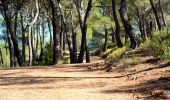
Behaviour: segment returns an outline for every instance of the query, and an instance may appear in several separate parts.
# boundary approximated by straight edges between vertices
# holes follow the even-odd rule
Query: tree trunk
[[[64,24],[63,26],[63,21],[61,19],[61,23],[60,36],[60,46],[61,58],[63,58],[63,30]]]
[[[56,6],[59,4],[54,4],[56,3],[52,0],[48,0],[50,1],[50,3],[52,10],[52,18],[53,32],[53,64],[59,64],[61,61],[61,56],[60,52],[61,54],[60,49],[60,37],[59,39],[60,35],[59,24],[59,19],[58,21],[59,17],[59,15],[58,8],[60,8]]]
[[[35,65],[36,63],[36,57],[35,44],[35,35],[34,26],[33,24],[31,36],[31,40],[32,52],[33,55],[32,58],[33,56],[32,61],[33,59],[32,65]]]
[[[86,34],[87,30],[88,18],[89,17],[92,6],[92,0],[90,0],[88,1],[88,5],[86,11],[84,19],[84,22],[81,14],[81,8],[82,8],[80,4],[77,4],[79,3],[74,0],[77,10],[79,18],[80,28],[81,28],[82,36],[81,44],[80,53],[78,57],[78,63],[83,63],[84,56],[85,50],[88,52],[90,52],[88,50],[88,46],[86,49],[86,44],[87,46],[86,41],[86,36],[87,32]],[[88,55],[85,55],[89,58],[91,58],[87,56],[89,56],[87,52],[86,54]]]
[[[105,29],[105,40],[103,50],[104,51],[108,50],[107,49],[108,36],[108,31],[109,30]]]
[[[149,25],[151,32],[151,36],[152,38],[153,27],[153,23],[154,22],[150,21]]]
[[[161,31],[162,27],[161,23],[160,22],[160,21],[157,10],[156,10],[153,0],[149,0],[154,13],[155,17],[156,17],[156,21],[158,26],[159,31]]]
[[[137,14],[138,22],[139,28],[141,35],[142,39],[145,40],[147,39],[145,31],[145,24],[143,11],[137,7],[136,6]]]
[[[63,51],[66,51],[66,34],[67,33],[63,32]]]
[[[130,47],[134,49],[138,47],[139,45],[138,41],[139,42],[138,40],[140,40],[135,36],[134,31],[129,21],[128,20],[126,12],[127,12],[127,1],[125,0],[121,0],[120,15],[123,25],[125,29],[126,34],[127,34],[130,39],[131,43],[131,46]]]
[[[115,32],[113,28],[114,27],[111,28],[112,34],[112,43],[115,43]]]
[[[32,42],[31,40],[32,36],[31,38],[32,31],[32,27],[30,25],[29,27],[28,40],[29,54],[29,66],[31,66],[33,62],[33,59],[31,58],[33,58],[32,45],[31,46]]]
[[[147,32],[146,37],[151,37],[151,32],[150,27],[150,23],[147,19],[146,22],[146,34]]]
[[[37,22],[36,31],[36,40],[35,53],[37,55],[39,43],[39,36],[40,38],[39,34],[40,36],[40,31],[39,26],[40,26]]]
[[[40,62],[43,61],[44,57],[44,18],[41,17],[40,26],[40,43],[41,49],[39,59]]]
[[[12,28],[12,24],[11,26],[12,22],[11,19],[7,18],[6,21],[7,29],[9,33],[8,34],[10,38],[8,39],[10,39],[11,49],[14,48],[14,53],[13,50],[10,50],[12,54],[12,51],[14,54],[15,55],[11,54],[13,57],[15,57],[16,55],[19,66],[22,66],[22,59],[20,53],[20,52],[16,38],[15,33],[14,35],[14,31],[12,31],[13,29]],[[14,59],[15,59],[16,58],[14,58]],[[14,60],[14,62],[15,62],[15,61]]]
[[[1,62],[0,63],[3,64],[4,63],[3,59],[2,50],[0,48],[0,56]]]
[[[21,24],[22,38],[22,57],[23,65],[27,64],[26,63],[26,60],[25,47],[26,40],[24,27],[23,22],[23,17],[21,12],[20,16],[21,20]]]
[[[34,36],[35,38],[34,34],[35,36],[34,31],[34,24],[37,22],[40,11],[39,10],[39,4],[38,0],[34,1],[36,2],[35,6],[36,4],[36,9],[37,11],[35,16],[31,22],[29,24],[29,31],[28,35],[29,39],[29,65],[32,66],[30,65],[35,65],[36,63],[36,53],[35,55],[36,51],[35,53],[34,42]],[[33,13],[32,14],[33,16]]]
[[[72,26],[72,38],[73,52],[73,63],[77,63],[78,62],[77,53],[77,43],[76,34],[77,36],[76,32],[78,28],[78,26],[77,24],[74,28],[73,19],[73,15],[71,10],[71,18],[70,18]]]
[[[83,63],[84,56],[85,50],[86,36],[86,34],[82,34],[82,38],[80,52],[78,58],[78,63]]]
[[[6,54],[6,64],[4,65],[8,66],[8,50],[7,43],[8,43],[10,42],[7,42],[8,40],[7,38],[7,40],[5,44]],[[8,37],[8,36],[7,35],[7,37]],[[10,58],[10,60],[11,60],[11,59]],[[10,65],[10,67],[11,67],[11,66]]]
[[[118,48],[119,47],[123,47],[123,46],[120,36],[120,25],[117,17],[115,4],[115,0],[112,0],[112,8],[114,20],[116,28],[115,35],[116,40]]]
[[[86,63],[90,63],[90,54],[87,44],[87,42],[85,43],[86,47],[85,45],[86,53]]]
[[[69,50],[70,54],[70,63],[71,63],[75,62],[73,60],[73,51],[70,38],[69,39],[70,35],[69,37],[68,32],[66,32],[66,37]]]
[[[7,16],[10,14],[7,14],[8,8],[9,7],[5,7],[4,10],[4,15],[5,19],[4,17],[6,24],[7,32],[9,39],[8,37],[9,41],[10,46],[11,45],[10,49],[11,57],[15,59],[12,60],[16,59],[14,58],[16,55],[17,59],[19,66],[22,66],[22,61],[21,57],[20,52],[16,38],[15,33],[13,26],[14,24],[11,18],[9,17],[11,16]],[[13,66],[13,62],[15,64],[14,62],[16,62],[11,60],[12,61],[11,64],[12,64],[11,67]],[[13,48],[15,49],[12,49]]]
[[[162,6],[162,0],[159,0],[159,6],[161,13],[163,24],[166,28],[167,25],[165,15],[164,10]]]
[[[73,63],[77,63],[77,43],[76,36],[76,32],[73,32],[72,34],[72,38],[73,50]]]
[[[14,16],[15,16],[14,21],[14,34],[16,37],[18,25],[18,12],[16,12]],[[16,67],[17,63],[16,55],[14,57],[15,63],[14,63]],[[21,57],[21,59],[22,59],[22,58]],[[22,61],[22,63],[23,63],[23,62]]]
[[[9,31],[7,29],[8,42],[9,49],[10,55],[10,67],[12,68],[16,67],[15,64],[15,56],[14,49],[11,37]]]

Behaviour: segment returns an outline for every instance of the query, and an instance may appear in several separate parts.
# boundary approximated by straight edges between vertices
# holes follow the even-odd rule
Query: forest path
[[[97,67],[103,66],[103,60],[95,56],[91,64],[71,64],[54,66],[48,67],[46,66],[29,68],[7,69],[0,69],[0,100],[135,100],[148,98],[153,94],[149,94],[153,92],[159,94],[166,88],[166,94],[170,93],[168,89],[170,89],[170,76],[169,71],[170,73],[170,68],[168,67],[160,69],[155,69],[134,74],[135,75],[127,75],[134,72],[140,70],[146,69],[154,65],[151,64],[143,63],[142,66],[139,62],[135,66],[131,64],[131,60],[126,59],[120,60],[124,66],[128,64],[134,67],[125,70],[128,71],[117,72],[115,68],[113,72],[108,73],[102,70],[94,69]],[[125,54],[126,56],[134,54],[137,54],[137,52],[131,51]],[[145,58],[151,59],[147,56],[143,58],[141,56],[142,61],[146,60]],[[116,63],[120,66],[122,64]]]
[[[63,65],[48,67],[43,66],[43,67],[28,68],[8,69],[1,69],[0,72],[0,100],[134,100],[134,97],[128,93],[111,93],[111,94],[104,91],[110,89],[110,87],[121,86],[125,78],[117,79],[113,77],[118,75],[113,73],[109,73],[102,71],[91,71],[86,67],[97,64],[104,61],[98,57],[94,57],[93,60],[95,59],[98,61],[92,61],[92,64],[86,64],[80,65],[76,64],[72,65],[71,64]]]

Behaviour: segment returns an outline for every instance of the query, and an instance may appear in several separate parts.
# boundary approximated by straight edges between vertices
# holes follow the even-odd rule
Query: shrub
[[[46,62],[42,62],[46,65],[52,65],[53,61],[53,49],[50,45],[46,45],[44,52],[44,61]]]
[[[170,33],[166,31],[161,31],[163,32],[156,32],[152,34],[154,34],[152,38],[152,39],[146,41],[142,46],[148,49],[154,56],[163,60],[163,59],[167,59],[170,58]]]

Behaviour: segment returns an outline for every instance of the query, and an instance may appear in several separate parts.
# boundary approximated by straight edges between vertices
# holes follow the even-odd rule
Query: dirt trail
[[[74,65],[61,65],[59,66],[50,67],[34,68],[24,68],[18,69],[0,70],[0,100],[134,100],[133,96],[127,93],[108,93],[104,91],[109,89],[116,84],[117,79],[111,77],[117,76],[113,73],[108,73],[101,71],[90,71],[85,67]],[[124,78],[118,80],[123,82]],[[120,87],[122,85],[118,83]]]
[[[0,69],[0,100],[133,100],[144,99],[149,98],[148,92],[150,89],[152,90],[156,89],[153,87],[168,86],[170,90],[170,84],[169,86],[170,80],[169,76],[170,68],[169,67],[159,70],[161,69],[150,70],[150,71],[138,73],[134,75],[127,75],[129,72],[112,72],[108,73],[102,70],[92,70],[88,68],[95,67],[96,62],[98,68],[103,60],[102,60],[97,57],[93,58],[93,65],[88,65],[84,66],[80,65],[64,65],[48,67],[45,66],[32,68],[8,69]],[[149,67],[146,66],[141,68],[143,69]],[[134,69],[129,69],[130,71],[134,71]],[[168,94],[168,90],[165,92]],[[166,77],[161,77],[163,75]],[[157,81],[154,80],[157,79]]]

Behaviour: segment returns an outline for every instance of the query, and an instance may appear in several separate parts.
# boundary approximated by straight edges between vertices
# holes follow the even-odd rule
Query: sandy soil
[[[0,100],[134,100],[133,96],[127,93],[108,93],[104,91],[107,90],[114,85],[117,80],[113,78],[114,74],[108,74],[104,72],[99,71],[91,72],[87,71],[87,68],[79,67],[71,67],[63,66],[65,67],[60,67],[58,68],[57,66],[53,68],[49,68],[29,69],[22,69],[4,70],[0,70],[0,96]],[[119,79],[119,82],[123,81],[123,79]],[[118,85],[121,86],[121,84]]]
[[[87,67],[88,66],[76,65],[59,65],[61,66],[56,66],[48,67],[44,66],[37,68],[38,67],[32,68],[27,68],[13,69],[3,70],[5,69],[0,70],[0,100],[135,100],[135,99],[131,93],[110,93],[106,91],[109,90],[114,86],[116,88],[113,84],[117,84],[117,86],[122,86],[124,79],[115,79],[116,74],[112,73],[107,73],[103,71],[89,71]],[[91,63],[97,63],[102,62],[102,60],[98,58],[95,57],[96,60]],[[116,81],[119,80],[118,82]]]
[[[169,81],[170,71],[170,67],[160,69],[156,69],[145,72],[138,73],[134,75],[125,75],[128,73],[123,72],[119,73],[115,71],[115,72],[108,73],[102,70],[92,70],[87,67],[92,67],[94,66],[71,65],[62,65],[58,66],[53,66],[49,67],[45,66],[29,68],[9,69],[0,69],[0,100],[139,100],[139,99],[143,100],[147,100],[152,96],[151,92],[158,90],[162,91],[164,89],[156,88],[162,86],[162,87],[169,86],[170,80]],[[170,90],[165,90],[167,96]],[[146,68],[151,65],[147,65],[141,68]],[[94,62],[100,63],[98,62],[94,60],[93,64]],[[131,70],[133,69],[128,69]]]

